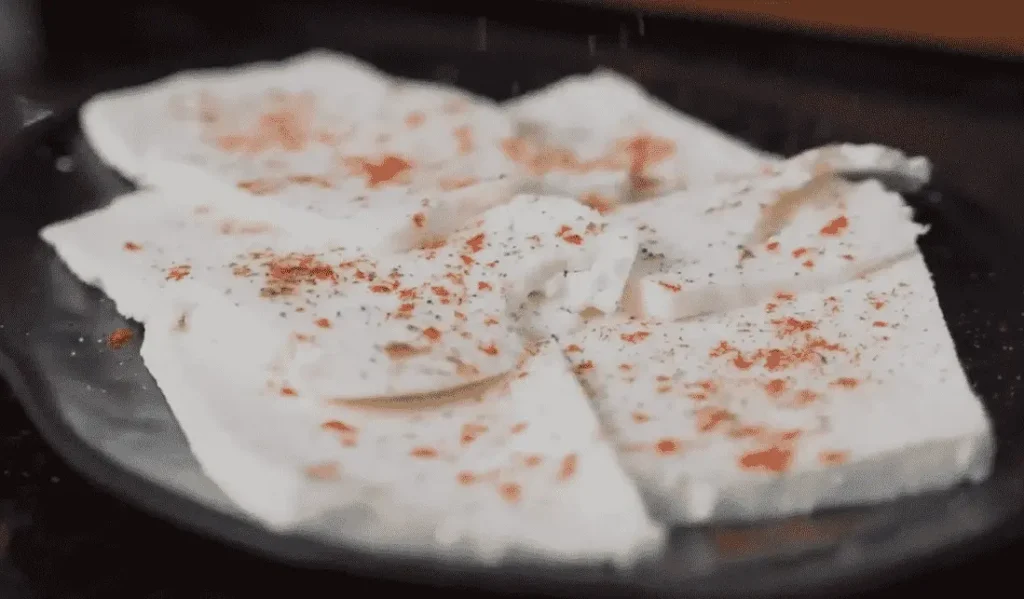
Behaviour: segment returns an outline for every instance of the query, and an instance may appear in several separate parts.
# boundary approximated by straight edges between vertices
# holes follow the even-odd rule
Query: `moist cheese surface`
[[[632,562],[658,549],[669,525],[787,516],[830,507],[873,502],[984,479],[991,471],[994,447],[990,422],[962,371],[916,239],[924,231],[900,196],[874,181],[847,182],[848,174],[893,176],[913,190],[931,177],[927,160],[877,145],[829,145],[786,159],[760,152],[664,105],[628,80],[606,71],[572,77],[504,106],[449,88],[394,78],[346,56],[314,51],[284,62],[178,75],[152,84],[100,95],[82,108],[84,133],[103,160],[144,187],[96,211],[42,229],[41,236],[79,278],[106,291],[122,313],[147,325],[142,353],[205,474],[248,514],[276,530],[491,561],[523,552],[559,560]]]

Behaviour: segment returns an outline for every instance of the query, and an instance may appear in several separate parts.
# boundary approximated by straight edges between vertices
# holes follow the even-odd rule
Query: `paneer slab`
[[[504,105],[521,135],[507,144],[508,153],[534,178],[542,192],[572,195],[593,206],[601,208],[686,188],[703,186],[736,176],[753,174],[774,163],[777,159],[725,134],[698,120],[678,112],[651,96],[636,83],[609,70],[598,70],[591,74],[572,76]]]
[[[256,336],[279,351],[266,384],[284,395],[330,396],[341,400],[432,393],[483,381],[511,371],[523,347],[515,326],[515,311],[531,294],[541,293],[561,308],[577,314],[588,308],[614,311],[636,252],[635,231],[608,226],[598,214],[570,199],[523,196],[490,211],[440,244],[408,252],[369,254],[357,247],[339,247],[310,239],[303,231],[280,230],[263,223],[245,223],[161,201],[156,194],[135,194],[93,214],[44,230],[43,235],[84,280],[99,283],[126,313],[147,320],[154,310],[169,303],[192,306],[181,326],[195,328],[196,351],[216,361],[224,352],[245,355]]]
[[[905,173],[907,163],[894,163],[886,153],[874,154],[875,161],[864,160],[859,146],[848,146],[828,163],[829,151],[798,157],[773,174],[670,195],[626,206],[608,215],[612,222],[633,224],[640,234],[640,253],[627,290],[626,309],[634,315],[671,320],[748,305],[781,290],[804,291],[838,283],[916,251],[916,238],[926,229],[912,220],[913,212],[900,195],[886,190],[877,180],[851,183],[829,175],[830,169],[815,176],[815,166],[828,165],[829,169],[853,166],[852,171]]]
[[[493,561],[513,553],[575,561],[628,563],[659,548],[663,531],[649,519],[639,493],[619,465],[614,449],[602,439],[598,420],[557,346],[547,346],[525,353],[517,370],[491,387],[402,410],[386,404],[330,403],[280,395],[259,384],[269,375],[253,361],[237,362],[237,371],[196,357],[187,338],[198,333],[178,327],[179,315],[169,313],[148,327],[142,353],[206,474],[246,512],[276,530],[309,531],[347,541],[382,545],[390,551],[405,549]]]
[[[917,254],[885,269],[822,291],[778,294],[756,306],[681,322],[663,324],[617,316],[562,342],[623,456],[624,464],[644,490],[655,511],[678,523],[755,519],[803,513],[822,508],[874,502],[987,478],[992,466],[994,443],[989,419],[963,373],[922,257]]]
[[[139,182],[175,192],[173,197],[184,202],[214,194],[218,203],[242,210],[254,218],[301,222],[308,229],[331,233],[334,220],[350,221],[377,234],[377,244],[386,249],[413,247],[428,236],[448,234],[485,209],[508,200],[517,191],[516,165],[503,154],[502,143],[512,132],[510,122],[493,103],[450,88],[392,79],[357,61],[327,52],[312,52],[278,64],[261,64],[224,71],[188,72],[141,87],[105,93],[91,100],[82,108],[83,131],[101,158]]]
[[[178,293],[184,282],[191,279],[193,271],[205,271],[222,266],[226,257],[278,248],[286,252],[291,242],[296,249],[312,242],[313,234],[298,238],[286,228],[268,221],[244,218],[207,203],[193,207],[167,199],[166,195],[155,191],[138,191],[115,199],[108,206],[44,228],[40,234],[79,279],[101,289],[115,302],[120,313],[141,322],[146,322],[154,309],[166,299]],[[367,232],[352,227],[349,238],[354,243]],[[364,236],[363,243],[372,243],[371,236]]]

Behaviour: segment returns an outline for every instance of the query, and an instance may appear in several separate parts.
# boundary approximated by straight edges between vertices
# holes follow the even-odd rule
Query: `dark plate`
[[[76,469],[129,502],[181,526],[279,560],[305,566],[422,582],[467,585],[497,590],[575,595],[655,591],[665,595],[741,597],[846,591],[876,584],[943,558],[956,557],[1002,544],[1024,532],[1024,408],[1014,397],[1022,387],[1017,350],[1024,345],[1024,278],[1019,259],[1021,240],[1010,226],[987,215],[970,199],[942,189],[929,189],[910,198],[921,220],[933,226],[920,243],[935,277],[941,303],[967,373],[995,420],[1000,448],[994,478],[980,486],[907,499],[876,507],[833,512],[746,527],[711,527],[677,530],[663,557],[625,574],[598,568],[518,566],[487,568],[367,553],[313,539],[271,533],[238,514],[199,473],[165,403],[138,357],[137,346],[114,352],[99,341],[116,328],[128,325],[102,294],[78,282],[35,235],[40,226],[103,204],[130,187],[100,164],[82,140],[73,107],[27,129],[0,163],[0,364],[2,373],[47,441]],[[667,101],[770,150],[789,153],[822,142],[823,116],[813,108],[756,105],[719,82],[701,80],[714,70],[697,69],[669,51],[589,52],[588,36],[569,31],[546,34],[526,29],[492,30],[487,51],[466,40],[428,43],[394,20],[388,24],[395,43],[334,44],[402,75],[453,81],[473,91],[498,98],[534,88],[569,73],[588,71],[601,62],[636,77]],[[268,56],[234,50],[229,58],[176,62],[175,67]],[[152,73],[134,72],[108,84],[134,82],[161,73],[157,66]],[[348,27],[373,29],[374,21],[348,23]],[[294,41],[276,50],[281,55],[296,49]],[[738,70],[720,74],[735,84]],[[614,39],[615,32],[603,32],[601,40]]]

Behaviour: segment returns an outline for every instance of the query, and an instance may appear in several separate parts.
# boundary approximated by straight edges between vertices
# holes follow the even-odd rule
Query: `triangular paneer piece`
[[[283,397],[260,383],[270,374],[259,363],[261,349],[217,363],[202,359],[193,352],[195,329],[180,329],[177,314],[169,313],[148,326],[142,354],[207,475],[246,512],[271,527],[380,545],[390,551],[402,548],[492,561],[510,554],[560,558],[573,561],[631,561],[659,547],[663,532],[649,519],[639,493],[619,465],[614,449],[604,440],[587,398],[556,345],[524,353],[518,369],[491,387],[414,406],[347,402],[333,404],[299,397]]]
[[[916,255],[862,278],[816,292],[782,293],[756,306],[675,323],[658,323],[624,317],[614,317],[561,342],[623,455],[623,462],[647,494],[655,510],[680,523],[763,518],[808,512],[820,508],[873,502],[983,479],[991,472],[994,444],[991,425],[963,373],[922,256]]]
[[[689,187],[699,187],[736,176],[756,173],[776,162],[776,157],[761,152],[694,118],[678,112],[650,95],[638,84],[614,72],[602,69],[588,75],[571,76],[550,86],[504,104],[520,135],[507,145],[508,152],[539,182],[541,192],[572,195],[600,209]]]
[[[214,218],[181,205],[161,204],[156,194],[135,194],[93,214],[43,230],[43,235],[85,280],[98,283],[124,311],[145,321],[158,308],[169,303],[192,306],[182,326],[194,330],[195,351],[217,360],[225,352],[244,352],[257,336],[278,350],[273,376],[265,382],[283,394],[305,394],[349,399],[430,393],[483,381],[510,371],[522,349],[514,314],[530,295],[540,293],[561,308],[577,314],[589,308],[614,311],[636,253],[635,232],[629,227],[609,227],[597,213],[567,198],[523,196],[487,212],[469,227],[428,248],[402,253],[367,253],[358,247],[340,247],[310,239],[304,232]]]
[[[608,216],[613,222],[634,224],[640,235],[640,253],[627,291],[626,308],[633,315],[670,320],[748,305],[781,290],[804,291],[843,281],[916,251],[916,238],[926,229],[912,220],[912,210],[898,193],[887,191],[877,180],[851,183],[819,168],[854,171],[891,172],[911,178],[922,173],[907,168],[907,162],[893,162],[888,154],[857,146],[844,146],[797,157],[771,174],[674,194],[622,207]]]
[[[175,192],[174,200],[202,202],[212,193],[216,202],[255,217],[295,223],[331,234],[333,221],[350,221],[376,234],[377,244],[385,248],[410,248],[428,237],[450,233],[480,212],[509,199],[517,189],[514,163],[505,156],[501,144],[512,132],[510,122],[492,102],[446,87],[394,80],[351,58],[315,51],[278,64],[261,64],[224,71],[188,72],[138,88],[110,92],[93,98],[82,109],[83,128],[89,141],[108,163],[142,183]]]

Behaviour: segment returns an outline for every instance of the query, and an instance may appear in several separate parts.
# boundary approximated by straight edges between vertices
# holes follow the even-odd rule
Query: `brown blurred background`
[[[1012,53],[1024,57],[1024,29],[1021,25],[1024,14],[1024,5],[1006,0],[975,0],[968,2],[939,2],[924,0],[588,0],[592,2],[620,3],[651,11],[687,11],[749,23],[769,24],[778,27],[807,27],[823,32],[891,39],[892,41],[940,45],[961,51],[989,53]]]

